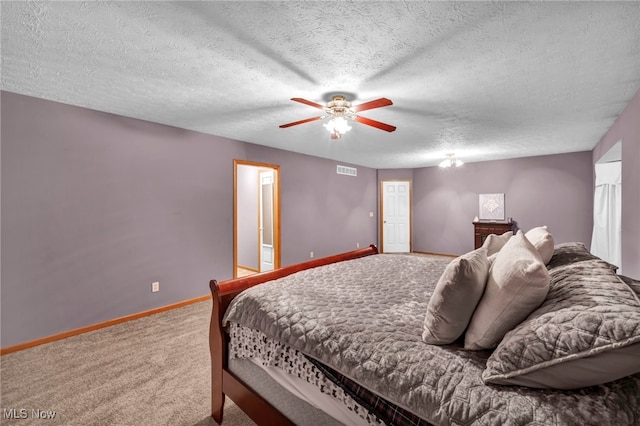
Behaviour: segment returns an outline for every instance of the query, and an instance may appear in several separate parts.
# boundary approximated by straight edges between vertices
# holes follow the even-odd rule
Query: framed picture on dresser
[[[496,193],[492,194],[479,194],[479,220],[492,220],[501,221],[505,220],[504,193]]]

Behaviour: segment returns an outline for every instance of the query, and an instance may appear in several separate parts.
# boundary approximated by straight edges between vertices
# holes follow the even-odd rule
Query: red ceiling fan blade
[[[301,98],[291,98],[291,100],[297,102],[305,104],[309,106],[323,110],[324,110],[325,107],[324,106],[314,102]]]
[[[396,127],[391,125],[367,118],[359,116],[356,116],[355,119],[357,122],[374,127],[388,132],[392,132],[396,130]]]
[[[281,128],[286,128],[297,125],[318,120],[322,118],[321,116],[317,116],[319,117],[314,117],[298,121],[285,124],[278,126]]]
[[[352,106],[352,110],[356,112],[360,112],[366,110],[382,107],[386,106],[393,105],[392,101],[386,98],[382,98],[364,103],[358,105]]]

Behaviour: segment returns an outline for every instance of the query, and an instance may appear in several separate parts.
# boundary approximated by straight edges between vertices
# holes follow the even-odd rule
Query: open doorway
[[[614,265],[618,266],[618,273],[622,273],[622,186],[622,142],[620,140],[602,156],[595,165],[594,215],[594,224],[591,245],[591,253]]]
[[[234,277],[244,276],[275,269],[280,267],[280,247],[279,166],[271,164],[234,160]]]

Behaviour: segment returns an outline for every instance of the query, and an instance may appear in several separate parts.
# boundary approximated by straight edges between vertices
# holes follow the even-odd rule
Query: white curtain
[[[595,165],[596,180],[594,198],[594,225],[591,246],[591,253],[621,268],[621,199],[622,195],[621,184],[621,162],[604,163]],[[619,268],[617,273],[622,273]]]

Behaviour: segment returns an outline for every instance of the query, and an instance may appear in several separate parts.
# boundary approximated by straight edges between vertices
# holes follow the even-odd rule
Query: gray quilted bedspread
[[[459,343],[443,346],[426,345],[421,338],[427,303],[444,268],[451,259],[421,256],[382,254],[330,265],[305,271],[249,289],[235,298],[223,320],[258,330],[324,363],[396,404],[435,424],[524,425],[608,425],[637,424],[640,407],[640,374],[607,384],[573,391],[540,390],[514,386],[486,385],[481,379],[490,351],[465,351]]]

